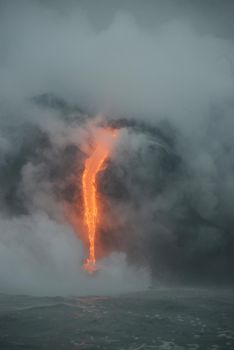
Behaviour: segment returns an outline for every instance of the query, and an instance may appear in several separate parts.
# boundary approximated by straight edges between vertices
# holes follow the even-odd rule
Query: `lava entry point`
[[[113,129],[109,128],[98,128],[94,134],[93,146],[91,151],[85,162],[82,178],[83,205],[84,215],[84,221],[86,229],[86,233],[88,240],[88,256],[83,265],[83,267],[88,273],[93,274],[96,270],[96,239],[97,223],[100,222],[100,208],[99,203],[100,199],[98,199],[97,195],[98,191],[96,179],[97,175],[103,168],[106,160],[109,156],[113,145],[117,135],[117,131]]]

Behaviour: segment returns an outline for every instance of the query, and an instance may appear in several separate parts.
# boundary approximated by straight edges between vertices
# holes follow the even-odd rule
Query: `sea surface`
[[[37,297],[8,295],[0,294],[0,350],[17,349],[50,349],[54,350],[63,349],[100,349],[123,350],[127,349],[136,350],[146,349],[179,350],[187,349],[192,350],[202,349],[207,350],[234,349],[234,296],[232,290],[220,290],[180,289],[157,289],[144,292],[125,295],[101,297]]]

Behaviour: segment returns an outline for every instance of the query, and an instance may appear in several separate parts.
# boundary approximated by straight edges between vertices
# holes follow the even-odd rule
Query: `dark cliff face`
[[[159,124],[158,128],[152,128],[148,125],[126,122],[130,131],[128,137],[144,134],[145,142],[140,143],[138,149],[122,148],[125,160],[116,158],[116,164],[111,163],[100,177],[100,186],[102,193],[109,201],[106,210],[115,223],[116,218],[115,211],[120,212],[122,216],[115,227],[111,230],[111,222],[103,232],[103,244],[113,251],[116,247],[127,252],[129,260],[136,264],[142,263],[150,266],[153,277],[164,282],[171,283],[211,284],[216,283],[220,284],[233,283],[234,260],[232,250],[234,241],[233,228],[233,218],[228,213],[228,205],[223,192],[223,185],[219,180],[212,182],[213,192],[216,196],[207,200],[201,173],[193,171],[190,163],[180,148],[182,135],[165,122]],[[189,150],[190,146],[189,140],[183,140]]]
[[[98,176],[99,193],[102,199],[103,221],[99,228],[101,254],[114,251],[126,251],[129,263],[149,267],[153,278],[172,283],[192,283],[203,284],[216,283],[228,284],[233,283],[234,261],[232,250],[234,245],[233,224],[233,217],[230,212],[220,179],[212,182],[212,192],[216,195],[215,199],[206,195],[203,180],[204,175],[192,167],[184,148],[190,149],[190,140],[185,139],[181,133],[166,120],[159,122],[157,126],[137,121],[133,117],[119,119],[111,117],[102,123],[119,129],[123,136],[113,157],[107,162],[106,167]],[[59,146],[53,142],[51,134],[37,124],[26,123],[17,128],[9,128],[7,132],[12,146],[2,157],[0,170],[1,206],[3,212],[10,217],[31,214],[35,198],[43,193],[49,194],[54,203],[71,204],[78,199],[79,205],[77,215],[82,215],[82,206],[80,181],[85,158],[85,152],[70,140]],[[60,100],[45,95],[39,99],[44,108],[52,108],[60,111],[60,117],[63,122],[63,127],[78,130],[91,118]],[[42,205],[39,209],[51,214],[50,209]],[[212,201],[216,203],[210,208]],[[71,112],[72,118],[67,118]]]

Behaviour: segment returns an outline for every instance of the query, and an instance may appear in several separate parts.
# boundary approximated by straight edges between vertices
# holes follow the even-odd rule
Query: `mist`
[[[155,1],[101,2],[97,4],[81,1],[14,1],[0,2],[0,203],[1,210],[0,227],[0,290],[42,295],[99,294],[145,289],[151,284],[233,285],[234,267],[233,249],[234,169],[233,115],[234,111],[234,48],[231,16],[233,4],[227,0],[209,7],[208,2],[179,1]],[[80,182],[73,181],[80,178],[89,149],[89,141],[97,125],[108,125],[119,129],[118,141],[103,172],[98,177],[99,189],[103,199],[103,220],[100,230],[100,270],[92,279],[80,268],[86,252],[79,233],[68,219],[65,208],[71,208],[76,198],[80,204],[74,211],[78,218],[82,213]]]

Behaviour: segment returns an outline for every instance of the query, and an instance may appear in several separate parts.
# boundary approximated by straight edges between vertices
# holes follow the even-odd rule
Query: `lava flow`
[[[102,132],[102,138],[95,143],[95,148],[92,154],[86,159],[85,163],[85,167],[82,178],[83,201],[84,209],[84,221],[87,228],[88,241],[89,245],[88,252],[88,256],[83,265],[83,267],[88,273],[92,273],[96,271],[96,258],[95,245],[97,225],[100,215],[98,205],[97,190],[97,186],[96,177],[98,173],[102,168],[105,161],[110,153],[114,137],[116,137],[116,132],[110,129],[104,129]]]

